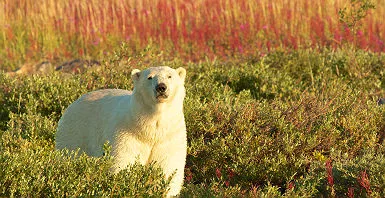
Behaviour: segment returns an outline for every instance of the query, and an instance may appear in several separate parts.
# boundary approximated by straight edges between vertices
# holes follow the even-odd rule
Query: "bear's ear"
[[[184,68],[180,67],[176,69],[177,72],[180,78],[184,81],[186,76],[186,70]]]
[[[141,71],[138,69],[133,69],[131,73],[131,76],[134,82],[137,82],[135,81],[139,80],[140,75]]]

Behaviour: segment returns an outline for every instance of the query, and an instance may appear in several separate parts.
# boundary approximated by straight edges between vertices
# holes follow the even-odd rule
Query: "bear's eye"
[[[170,75],[167,77],[170,79],[173,77]]]
[[[154,77],[150,76],[149,75],[148,80],[150,80]]]

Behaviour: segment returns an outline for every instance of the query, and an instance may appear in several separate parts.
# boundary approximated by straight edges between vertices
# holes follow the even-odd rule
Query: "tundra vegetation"
[[[188,134],[188,152],[182,197],[385,197],[385,106],[376,100],[385,96],[385,83],[384,26],[385,4],[382,0],[372,1],[376,8],[364,0],[328,0],[311,3],[305,0],[293,1],[280,0],[273,4],[266,0],[167,1],[158,0],[134,1],[64,1],[42,1],[38,4],[25,0],[3,0],[0,5],[4,12],[0,12],[0,63],[2,71],[10,71],[27,62],[49,61],[54,64],[73,58],[94,58],[101,64],[76,74],[65,74],[57,70],[45,75],[9,75],[0,71],[0,196],[127,196],[158,197],[166,194],[170,179],[165,179],[156,163],[148,166],[135,165],[115,175],[108,172],[111,165],[110,148],[106,143],[104,157],[94,158],[83,155],[78,158],[68,157],[66,151],[54,151],[54,138],[58,120],[67,106],[84,93],[103,88],[132,89],[131,69],[144,69],[150,66],[167,65],[176,68],[182,66],[187,69],[185,104],[184,109]],[[359,14],[363,8],[365,15]]]

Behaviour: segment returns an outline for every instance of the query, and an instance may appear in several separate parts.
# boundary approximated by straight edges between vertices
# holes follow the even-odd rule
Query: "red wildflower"
[[[221,174],[221,170],[217,168],[216,169],[216,175],[218,179],[220,179],[222,175]]]

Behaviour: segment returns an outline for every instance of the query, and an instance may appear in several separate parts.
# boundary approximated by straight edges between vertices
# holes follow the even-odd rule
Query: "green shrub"
[[[147,197],[160,197],[166,194],[169,181],[165,181],[161,170],[153,165],[145,167],[139,165],[135,165],[115,175],[109,174],[110,161],[108,157],[98,158],[91,158],[83,155],[76,159],[72,159],[63,152],[52,152],[52,149],[41,149],[36,151],[30,150],[25,150],[22,152],[4,152],[0,157],[0,167],[3,172],[0,184],[0,193],[4,196],[12,196],[21,197],[34,196],[38,195],[44,197],[58,197],[67,196],[71,197],[94,196],[120,196],[136,197],[140,196]]]
[[[381,197],[385,196],[384,166],[385,108],[376,104],[377,99],[384,96],[384,74],[385,56],[357,50],[353,57],[349,56],[352,52],[348,50],[324,51],[300,50],[290,52],[274,51],[261,58],[250,61],[236,60],[232,62],[210,61],[185,65],[187,69],[185,109],[185,116],[188,132],[188,153],[185,171],[186,178],[181,197],[275,197],[279,196],[296,197],[341,197],[349,195]],[[138,58],[128,59],[121,64],[123,51],[107,58],[102,67],[92,69],[83,74],[71,75],[56,73],[45,76],[25,76],[11,77],[0,73],[0,133],[1,137],[0,168],[4,174],[0,174],[0,196],[153,196],[158,197],[164,195],[169,181],[164,180],[160,170],[155,166],[135,166],[116,175],[110,174],[108,170],[111,162],[108,156],[97,158],[84,156],[74,159],[68,157],[62,152],[54,151],[54,136],[58,120],[66,107],[84,93],[101,88],[113,88],[132,89],[131,68],[143,69],[153,65],[183,66],[180,60],[164,61],[155,57],[154,62],[145,62]]]

